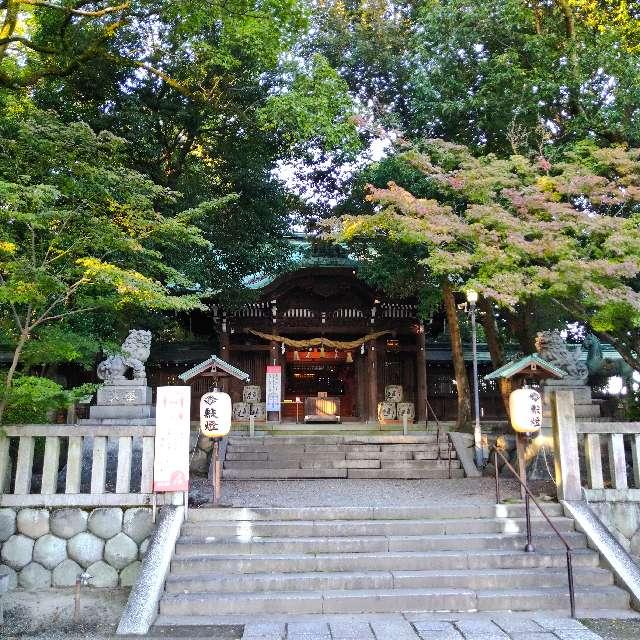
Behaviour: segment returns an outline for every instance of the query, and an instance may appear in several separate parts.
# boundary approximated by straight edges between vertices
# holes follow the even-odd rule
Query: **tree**
[[[169,216],[190,208],[210,245],[187,257],[189,276],[227,305],[236,304],[250,294],[242,285],[244,278],[259,271],[279,272],[289,259],[289,246],[284,237],[293,218],[308,208],[284,189],[276,172],[278,162],[293,155],[306,145],[325,150],[347,147],[359,142],[349,97],[337,74],[319,57],[294,65],[286,54],[307,23],[302,5],[294,0],[270,0],[261,3],[243,0],[212,4],[195,0],[183,3],[155,3],[146,7],[142,17],[121,25],[99,55],[79,66],[71,75],[44,78],[34,90],[34,100],[40,108],[56,110],[66,122],[85,121],[96,131],[107,130],[129,141],[127,163],[159,184],[180,192],[181,198],[160,204],[162,213]],[[126,60],[132,52],[145,51],[144,60],[173,81],[145,72]]]
[[[104,61],[116,67],[134,70],[160,80],[183,94],[204,102],[216,100],[221,77],[207,74],[206,62],[214,62],[220,67],[230,70],[237,66],[238,52],[249,52],[256,63],[274,63],[284,42],[305,25],[303,12],[296,0],[268,0],[259,4],[248,0],[234,0],[222,2],[205,2],[201,0],[184,0],[178,3],[168,3],[161,0],[100,0],[89,7],[83,0],[64,2],[57,0],[4,0],[0,5],[0,85],[11,88],[37,85],[44,78],[63,78],[72,76],[96,61]],[[190,59],[192,64],[176,74],[166,68],[177,58]]]
[[[471,400],[469,383],[464,359],[462,341],[454,289],[449,282],[424,266],[431,246],[429,239],[416,232],[407,220],[388,216],[386,212],[373,210],[356,216],[348,215],[326,221],[325,226],[334,240],[347,243],[360,265],[359,276],[393,296],[405,297],[414,296],[418,299],[418,312],[422,318],[430,318],[438,307],[444,306],[450,340],[456,385],[458,408],[456,426],[457,430],[469,430],[471,423]],[[425,181],[419,179],[415,170],[408,167],[404,174],[420,191],[429,189]],[[399,157],[380,163],[397,168],[401,167]],[[390,167],[386,166],[380,170],[384,175]]]
[[[207,242],[188,216],[163,217],[157,210],[157,203],[175,197],[172,193],[122,164],[124,141],[106,132],[96,134],[84,123],[65,125],[48,114],[34,111],[30,118],[5,119],[0,124],[0,306],[3,324],[13,337],[14,353],[0,401],[0,421],[17,367],[28,343],[41,335],[50,339],[52,334],[42,330],[54,324],[67,331],[72,320],[110,309],[126,314],[137,308],[164,310],[188,310],[201,306],[194,287],[181,270],[179,257],[191,247],[206,247]]]
[[[411,110],[402,132],[413,140],[423,137],[439,137],[470,146],[480,152],[527,153],[551,142],[547,154],[564,145],[570,145],[586,137],[594,137],[604,144],[626,141],[633,145],[640,144],[637,115],[640,109],[638,86],[638,21],[626,2],[593,2],[589,0],[555,0],[551,2],[526,2],[522,0],[499,0],[493,3],[473,2],[466,0],[434,0],[423,4],[417,18],[410,47],[414,53],[413,72],[409,88]]]
[[[425,269],[460,289],[471,287],[507,309],[537,301],[552,301],[563,313],[578,319],[612,343],[631,366],[640,370],[640,295],[638,291],[640,268],[640,206],[640,150],[621,147],[599,148],[591,142],[578,144],[554,165],[543,157],[531,159],[516,155],[506,158],[489,155],[475,158],[467,147],[436,140],[427,141],[420,151],[410,152],[404,157],[433,183],[434,198],[418,198],[392,182],[387,189],[372,188],[369,197],[378,209],[373,216],[342,216],[339,234],[346,238],[372,233],[372,229],[391,236],[398,242],[423,242],[429,250],[422,262]]]

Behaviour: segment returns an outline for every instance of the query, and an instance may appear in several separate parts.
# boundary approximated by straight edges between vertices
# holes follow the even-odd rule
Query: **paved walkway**
[[[379,616],[365,621],[361,617],[350,619],[321,621],[309,621],[282,623],[252,623],[246,625],[242,640],[601,640],[601,636],[589,630],[578,621],[569,618],[553,617],[542,614],[523,616],[516,614],[502,614],[493,616],[477,614],[469,616],[418,614],[403,616],[397,615]]]

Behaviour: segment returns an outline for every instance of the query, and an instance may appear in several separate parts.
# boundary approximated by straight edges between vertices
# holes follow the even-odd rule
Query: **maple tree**
[[[504,159],[492,154],[475,157],[468,147],[430,139],[402,154],[403,161],[419,171],[424,179],[422,198],[391,181],[386,188],[370,187],[367,198],[373,206],[372,212],[341,216],[328,222],[333,237],[359,247],[359,259],[375,261],[379,252],[365,250],[375,240],[375,246],[413,246],[424,276],[443,283],[444,289],[465,290],[472,287],[487,299],[509,310],[539,300],[554,303],[560,313],[581,321],[616,347],[629,365],[640,370],[640,151],[620,146],[601,148],[589,141],[576,144],[554,163],[545,158],[513,155]]]

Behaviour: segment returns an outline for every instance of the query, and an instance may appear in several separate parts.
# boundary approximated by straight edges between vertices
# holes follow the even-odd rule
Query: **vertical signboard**
[[[266,407],[266,411],[275,411],[280,412],[281,408],[281,366],[277,365],[268,365],[266,373],[266,389],[265,393]]]
[[[154,492],[179,492],[188,490],[189,472],[190,408],[191,392],[190,386],[157,387],[155,452],[154,465],[154,479],[153,488]]]

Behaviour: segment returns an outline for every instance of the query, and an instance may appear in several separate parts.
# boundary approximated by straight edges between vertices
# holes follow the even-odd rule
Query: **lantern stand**
[[[532,354],[518,360],[506,364],[485,376],[484,380],[507,380],[507,386],[510,392],[525,388],[531,388],[534,383],[550,378],[559,379],[563,378],[565,374],[561,369],[543,359],[537,354]],[[508,413],[516,434],[516,450],[518,461],[518,472],[521,482],[520,489],[522,499],[527,503],[527,494],[523,485],[527,485],[525,452],[528,439],[528,434],[517,428],[513,423],[514,418],[513,411],[509,408]]]
[[[221,487],[222,481],[222,472],[220,458],[220,439],[214,438],[209,475],[209,477],[212,482],[213,496],[212,502],[214,506],[219,506],[222,491]],[[209,389],[209,392],[220,392],[219,378],[222,376],[218,371],[217,367],[214,365],[211,370],[210,374],[213,378],[213,382]]]
[[[200,403],[201,418],[200,435],[213,439],[213,443],[210,466],[208,475],[212,483],[213,493],[213,506],[219,506],[221,497],[222,473],[222,466],[220,456],[220,440],[229,433],[231,425],[232,410],[230,395],[220,393],[220,377],[233,377],[245,382],[250,382],[250,375],[213,354],[208,359],[179,375],[180,379],[186,382],[198,376],[206,377],[213,379],[208,391],[202,397]],[[203,402],[207,395],[217,393],[224,397],[218,399],[222,404],[224,418],[219,417],[221,422],[215,424],[216,433],[211,432],[209,426],[203,418]],[[211,403],[215,402],[211,398]]]

